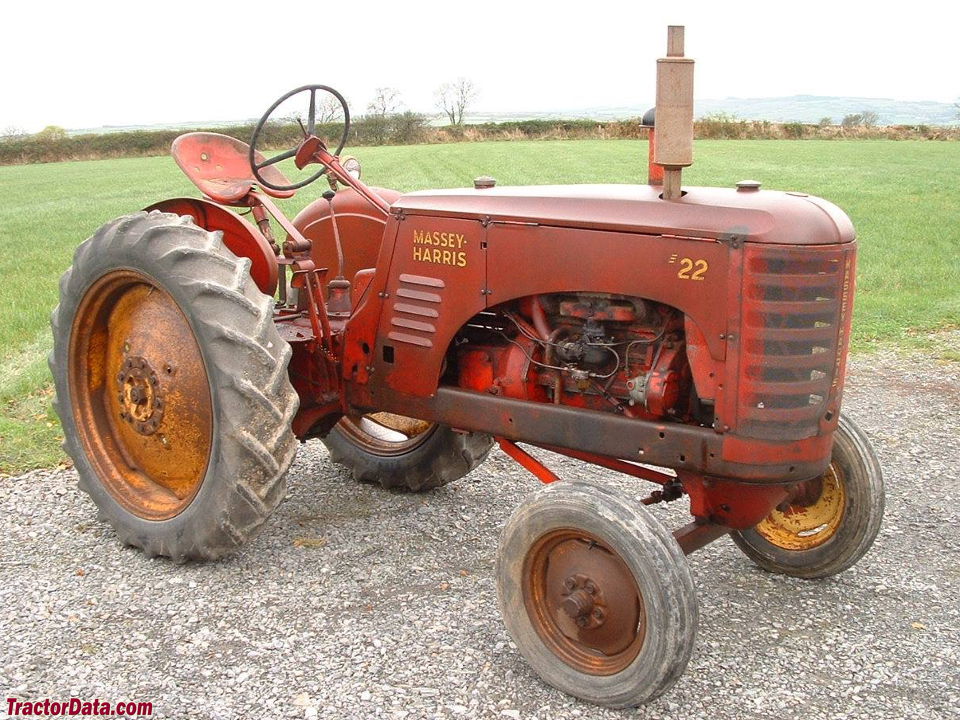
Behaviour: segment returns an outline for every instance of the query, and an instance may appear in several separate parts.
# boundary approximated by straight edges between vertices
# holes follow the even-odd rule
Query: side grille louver
[[[738,392],[738,433],[759,438],[807,437],[816,433],[838,370],[838,358],[846,343],[844,314],[849,313],[847,293],[853,247],[837,246],[780,247],[746,245],[745,256],[740,385]]]
[[[391,325],[400,330],[392,330],[387,334],[390,340],[428,348],[433,346],[432,338],[436,331],[436,322],[440,316],[441,295],[446,285],[441,279],[409,274],[400,274],[396,295],[399,301],[393,303],[392,310]]]

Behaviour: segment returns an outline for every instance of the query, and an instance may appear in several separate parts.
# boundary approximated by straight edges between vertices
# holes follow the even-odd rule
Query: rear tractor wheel
[[[545,681],[560,690],[593,703],[613,707],[637,706],[656,698],[676,682],[685,669],[694,646],[698,614],[694,586],[683,552],[669,531],[641,505],[603,486],[581,481],[560,481],[535,493],[519,506],[505,526],[499,547],[497,573],[499,597],[505,626],[522,655]]]
[[[249,274],[250,260],[236,257],[222,244],[220,233],[210,233],[175,215],[153,212],[127,216],[106,224],[76,250],[73,266],[62,276],[60,302],[52,317],[54,347],[50,360],[67,451],[74,460],[81,488],[88,493],[123,542],[178,561],[219,558],[251,538],[285,495],[285,474],[298,447],[290,426],[299,402],[286,374],[291,349],[278,335],[272,320],[273,299],[259,292]]]
[[[866,436],[852,420],[842,414],[835,436],[831,464],[823,475],[804,484],[799,495],[787,504],[776,509],[755,527],[730,534],[734,541],[743,552],[760,567],[770,572],[811,579],[832,576],[853,566],[867,553],[879,532],[884,510],[884,492],[881,468]]]
[[[386,488],[395,488],[418,492],[436,488],[465,476],[485,459],[493,444],[493,437],[480,433],[459,433],[446,426],[390,413],[381,412],[354,417],[344,417],[323,440],[334,461],[348,467],[357,481],[378,483]]]

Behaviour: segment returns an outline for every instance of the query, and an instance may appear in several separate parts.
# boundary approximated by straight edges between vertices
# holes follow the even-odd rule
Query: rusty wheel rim
[[[434,423],[385,412],[377,412],[364,415],[343,417],[340,422],[340,428],[352,441],[366,451],[376,455],[388,457],[401,455],[409,452],[422,444],[431,436],[438,426]]]
[[[793,498],[777,508],[755,527],[757,532],[769,542],[785,550],[803,551],[818,547],[834,536],[841,525],[845,514],[846,500],[843,470],[833,463],[822,476],[802,484]]]
[[[625,669],[636,659],[643,645],[646,632],[646,621],[643,598],[632,572],[620,556],[601,540],[581,530],[565,529],[552,532],[538,539],[529,550],[524,563],[522,592],[527,613],[535,630],[551,652],[568,665],[581,672],[592,675],[612,675]]]
[[[87,290],[79,306],[72,327],[69,351],[68,376],[73,417],[83,450],[103,488],[126,510],[145,520],[166,520],[180,513],[193,501],[202,484],[210,456],[213,434],[213,412],[208,378],[199,345],[187,319],[171,296],[149,277],[131,270],[117,270],[104,275]]]

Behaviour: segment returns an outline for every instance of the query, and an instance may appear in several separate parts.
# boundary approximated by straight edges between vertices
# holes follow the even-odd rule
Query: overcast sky
[[[11,0],[3,9],[4,35],[0,50],[0,130],[13,125],[32,132],[50,124],[73,128],[202,120],[231,120],[259,116],[275,97],[302,83],[325,83],[342,90],[357,113],[362,112],[378,86],[395,87],[409,109],[432,112],[435,87],[459,76],[469,77],[481,91],[473,109],[480,111],[544,111],[653,104],[656,58],[664,54],[667,24],[687,26],[687,54],[697,60],[695,96],[700,99],[808,94],[954,102],[960,95],[960,1],[899,3],[809,0],[728,3],[693,0],[612,2],[430,1],[398,0],[384,4],[359,0],[260,3],[163,0],[53,3]]]

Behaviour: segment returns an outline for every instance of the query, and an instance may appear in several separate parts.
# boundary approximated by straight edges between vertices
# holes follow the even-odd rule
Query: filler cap
[[[737,192],[755,192],[759,190],[761,186],[761,182],[754,180],[742,180],[736,183]]]
[[[496,183],[496,179],[490,176],[481,176],[474,179],[474,189],[487,189],[495,187]]]

